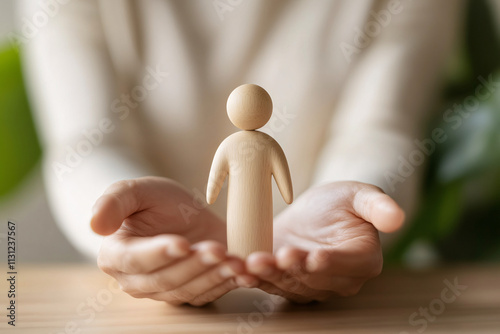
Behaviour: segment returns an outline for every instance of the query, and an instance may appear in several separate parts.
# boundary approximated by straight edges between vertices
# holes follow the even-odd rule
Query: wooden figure
[[[230,95],[227,102],[227,109],[228,117],[235,126],[243,130],[235,133],[226,138],[220,145],[215,154],[209,177],[207,189],[207,204],[213,204],[217,198],[227,175],[228,178],[227,219],[227,235],[228,253],[244,258],[254,251],[266,251],[272,253],[273,249],[273,216],[272,193],[272,175],[274,177],[284,201],[289,205],[293,200],[293,195],[291,179],[287,160],[279,144],[270,136],[262,132],[255,130],[265,125],[271,117],[273,107],[271,97],[262,87],[250,83],[237,87]]]

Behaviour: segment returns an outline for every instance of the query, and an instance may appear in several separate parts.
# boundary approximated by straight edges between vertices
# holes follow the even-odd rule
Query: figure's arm
[[[216,152],[213,160],[210,172],[207,187],[207,203],[212,204],[215,202],[222,187],[225,179],[228,173],[228,165],[227,160],[225,154],[224,145],[224,141],[219,147]]]
[[[280,192],[284,200],[287,204],[291,204],[293,200],[293,189],[292,184],[291,177],[288,165],[285,155],[281,147],[276,142],[276,146],[273,151],[272,160],[272,168],[274,177]]]

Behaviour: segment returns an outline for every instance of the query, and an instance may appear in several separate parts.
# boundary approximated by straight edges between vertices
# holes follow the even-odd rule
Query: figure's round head
[[[228,99],[227,104],[227,109],[228,117],[235,126],[243,130],[255,130],[265,125],[269,120],[272,114],[272,109],[273,107],[270,95],[260,86],[252,84],[244,84],[233,90]]]

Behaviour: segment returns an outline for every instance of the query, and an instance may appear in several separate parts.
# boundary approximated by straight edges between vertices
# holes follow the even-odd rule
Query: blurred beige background
[[[56,225],[51,215],[45,196],[43,183],[39,166],[37,167],[13,195],[5,201],[0,202],[0,219],[2,226],[2,234],[7,220],[14,220],[18,226],[18,258],[20,262],[40,262],[73,261],[83,260],[81,256],[66,240]],[[8,42],[7,35],[15,29],[14,0],[0,0],[0,46]]]

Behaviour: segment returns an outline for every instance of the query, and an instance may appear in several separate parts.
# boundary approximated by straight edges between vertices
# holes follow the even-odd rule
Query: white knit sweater
[[[108,185],[117,180],[154,174],[176,179],[200,196],[205,190],[210,164],[218,144],[236,129],[226,117],[225,103],[231,90],[242,83],[256,83],[270,92],[275,107],[273,118],[264,131],[273,136],[284,149],[291,169],[294,191],[298,195],[312,185],[330,181],[351,179],[378,185],[395,198],[410,214],[415,201],[421,167],[403,178],[397,170],[415,147],[414,141],[422,136],[421,130],[430,101],[437,90],[442,67],[452,46],[460,20],[462,2],[457,0],[381,1],[359,0],[309,0],[297,1],[235,0],[195,1],[53,0],[52,7],[42,8],[37,0],[21,2],[24,55],[29,88],[45,149],[44,168],[47,189],[55,217],[67,236],[83,253],[96,255],[100,239],[88,228],[92,204]],[[274,191],[275,214],[285,206],[278,193]],[[216,209],[223,216],[225,203],[219,200]],[[42,12],[49,18],[44,25]]]

